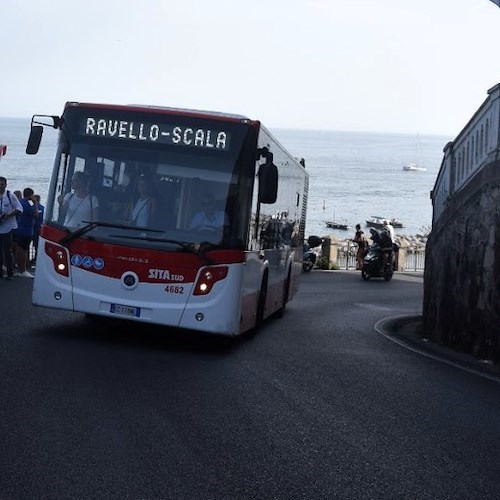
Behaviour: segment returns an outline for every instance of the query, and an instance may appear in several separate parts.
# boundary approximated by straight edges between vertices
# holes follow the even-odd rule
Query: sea
[[[309,174],[309,190],[306,226],[306,236],[315,235],[322,237],[332,235],[340,239],[351,238],[358,222],[367,233],[366,221],[373,216],[398,219],[404,224],[404,228],[396,229],[396,235],[409,236],[427,234],[431,228],[432,208],[430,194],[436,180],[443,156],[443,149],[452,137],[420,134],[408,134],[269,128],[270,132],[295,157],[305,159],[306,170]],[[25,153],[30,127],[30,118],[0,118],[0,144],[7,144],[7,154],[0,162],[0,174],[8,179],[8,188],[12,191],[30,187],[46,201],[56,146],[57,132],[46,127],[39,154],[31,156]],[[347,231],[329,229],[325,223],[328,219],[350,226]],[[404,171],[403,166],[411,161],[426,169],[425,171]]]

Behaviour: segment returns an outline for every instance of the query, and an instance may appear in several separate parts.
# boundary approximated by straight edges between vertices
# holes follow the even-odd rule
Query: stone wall
[[[487,165],[465,186],[447,201],[445,209],[438,222],[434,225],[427,243],[424,279],[424,298],[423,309],[424,331],[433,341],[442,343],[450,347],[499,363],[500,359],[500,162],[496,161]]]

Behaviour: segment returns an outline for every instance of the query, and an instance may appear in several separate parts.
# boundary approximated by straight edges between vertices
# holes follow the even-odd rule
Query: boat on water
[[[419,166],[415,163],[409,162],[411,163],[408,163],[403,166],[403,171],[425,171],[428,170],[424,167]]]
[[[417,134],[415,145],[415,154],[414,161],[411,161],[403,165],[402,170],[405,171],[427,171],[426,167],[421,166],[421,158],[420,145],[419,134]]]
[[[390,218],[378,216],[371,216],[371,218],[366,220],[366,224],[367,226],[379,229],[384,226],[385,222],[389,221],[391,225],[395,228],[404,228],[404,226],[402,222],[395,218]]]
[[[333,229],[344,230],[348,230],[349,228],[349,226],[347,224],[339,223],[335,221],[324,221],[327,227]]]

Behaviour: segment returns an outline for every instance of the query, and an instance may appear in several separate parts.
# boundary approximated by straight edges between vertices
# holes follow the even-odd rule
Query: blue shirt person
[[[15,256],[18,270],[17,275],[21,277],[31,278],[35,277],[27,270],[29,252],[29,248],[33,238],[34,233],[35,221],[38,216],[38,209],[36,200],[32,189],[28,187],[23,190],[23,197],[20,201],[23,209],[22,213],[18,215],[18,226],[14,233]]]
[[[35,251],[35,255],[34,260],[36,260],[38,249],[38,243],[40,231],[44,216],[44,211],[45,207],[40,203],[40,195],[34,193],[34,198],[36,201],[38,208],[38,215],[35,219],[34,228],[33,240],[33,244]]]

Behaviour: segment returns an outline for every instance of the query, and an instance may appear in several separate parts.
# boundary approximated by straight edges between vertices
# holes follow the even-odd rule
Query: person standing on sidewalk
[[[356,232],[354,237],[352,241],[356,243],[358,247],[356,255],[356,269],[360,271],[363,267],[364,258],[368,250],[369,244],[367,239],[364,233],[361,229],[360,224],[356,224]]]
[[[17,222],[16,215],[23,213],[23,208],[20,202],[14,193],[6,190],[7,184],[7,179],[0,176],[0,277],[3,277],[3,269],[4,263],[7,271],[7,280],[13,280],[14,264],[12,250],[12,236],[13,230],[17,228]]]
[[[29,248],[33,238],[35,221],[38,215],[38,205],[34,195],[34,190],[28,187],[23,190],[23,197],[20,202],[23,209],[22,213],[18,217],[18,227],[14,232],[15,253],[17,266],[17,276],[28,278],[35,278],[27,269],[29,257]]]
[[[45,207],[40,203],[40,195],[36,194],[34,195],[38,208],[38,215],[35,220],[34,229],[33,240],[33,244],[35,252],[34,257],[32,264],[35,264],[38,252],[38,243],[40,232],[41,226],[43,222],[44,215],[44,211]]]

